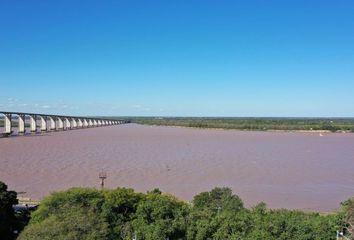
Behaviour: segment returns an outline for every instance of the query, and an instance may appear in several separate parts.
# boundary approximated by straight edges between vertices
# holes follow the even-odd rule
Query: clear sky
[[[36,112],[81,115],[235,116],[354,117],[354,0],[258,0],[199,0],[174,0],[70,1],[50,1],[0,0],[0,110]]]

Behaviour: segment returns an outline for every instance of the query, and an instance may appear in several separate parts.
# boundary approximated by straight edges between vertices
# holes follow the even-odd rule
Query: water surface
[[[228,186],[245,201],[246,206],[251,206],[261,201],[266,202],[270,208],[297,208],[324,211],[332,210],[338,207],[340,202],[354,195],[354,134],[339,134],[329,133],[322,136],[317,133],[272,132],[253,132],[230,130],[196,129],[148,126],[129,124],[123,125],[43,134],[43,135],[4,138],[0,139],[0,180],[6,182],[12,190],[25,191],[27,196],[38,199],[53,191],[66,189],[73,186],[99,187],[98,173],[103,168],[108,174],[106,186],[113,189],[118,186],[131,187],[139,191],[146,191],[158,187],[163,191],[171,193],[185,200],[191,200],[194,195],[200,192],[209,190],[216,186]]]

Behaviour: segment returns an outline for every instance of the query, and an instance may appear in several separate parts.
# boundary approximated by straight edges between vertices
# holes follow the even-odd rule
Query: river
[[[107,177],[105,184],[106,188],[130,187],[143,192],[157,188],[188,201],[197,193],[210,190],[215,186],[229,187],[242,198],[247,207],[262,201],[272,208],[292,208],[320,211],[330,211],[338,207],[341,202],[354,195],[354,134],[326,133],[321,135],[316,133],[282,132],[253,132],[247,131],[148,126],[133,124],[41,134],[28,136],[0,138],[0,180],[6,182],[11,190],[26,192],[26,196],[36,199],[40,199],[51,192],[66,189],[74,186],[99,187],[100,182],[98,175],[101,170],[107,171]]]

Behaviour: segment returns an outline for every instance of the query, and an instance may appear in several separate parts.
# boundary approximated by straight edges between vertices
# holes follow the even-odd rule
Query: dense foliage
[[[303,130],[307,131],[312,130],[324,130],[333,132],[342,131],[354,132],[354,118],[332,118],[328,119],[322,118],[230,118],[232,117],[227,118],[187,117],[169,117],[165,118],[157,117],[132,117],[134,118],[129,118],[132,122],[141,124],[171,126],[177,126],[201,128],[215,128],[228,129],[251,130],[259,130],[263,131],[270,130]]]
[[[13,191],[8,191],[6,184],[0,181],[0,240],[7,240],[16,239],[17,235],[27,224],[29,220],[29,211],[25,209],[19,211],[15,211],[13,207],[15,205],[18,203],[17,197],[17,193]]]
[[[215,239],[273,240],[289,239],[302,240],[321,239],[325,240],[336,239],[336,231],[350,225],[343,220],[352,219],[353,212],[348,213],[348,209],[354,209],[353,202],[347,201],[344,208],[336,213],[324,215],[317,213],[307,213],[296,210],[287,210],[283,209],[275,210],[268,209],[265,204],[261,203],[250,209],[245,208],[241,199],[228,188],[216,188],[209,192],[204,192],[196,195],[191,203],[183,202],[168,194],[164,194],[157,190],[144,194],[135,192],[131,189],[122,188],[101,191],[93,189],[74,188],[67,191],[54,193],[42,201],[38,210],[33,213],[30,223],[20,235],[19,240],[36,239],[64,239],[68,240],[75,239],[136,239],[153,240],[194,239],[198,240]]]
[[[17,196],[16,192],[10,191],[7,190],[7,185],[2,182],[0,182],[0,235],[4,239],[12,239],[14,236],[14,231],[16,228],[16,220],[14,212],[12,206],[17,203]]]
[[[349,199],[343,203],[342,204],[342,209],[341,209],[343,213],[342,213],[344,216],[344,230],[354,238],[354,198],[350,198],[352,199]]]

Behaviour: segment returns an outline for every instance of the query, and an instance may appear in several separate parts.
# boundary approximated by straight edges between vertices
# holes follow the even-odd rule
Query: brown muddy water
[[[261,201],[266,202],[270,208],[296,208],[320,211],[329,211],[338,207],[340,202],[354,195],[354,134],[340,134],[328,133],[321,136],[317,133],[271,132],[250,132],[244,131],[177,128],[169,127],[145,126],[133,124],[51,133],[32,136],[0,138],[0,180],[6,182],[11,190],[26,191],[26,196],[39,199],[53,191],[66,189],[74,186],[99,187],[98,174],[102,168],[109,174],[106,183],[107,188],[130,187],[143,192],[157,187],[182,199],[189,201],[197,193],[209,190],[217,186],[228,186],[245,201],[246,206],[251,206]]]

